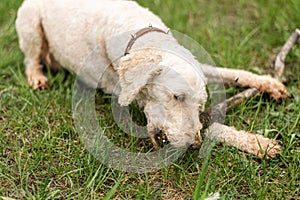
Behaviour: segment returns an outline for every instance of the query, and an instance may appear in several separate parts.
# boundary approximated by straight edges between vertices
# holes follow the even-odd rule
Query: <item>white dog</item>
[[[16,25],[21,49],[25,56],[26,75],[29,85],[35,89],[45,89],[48,79],[42,73],[42,61],[54,68],[62,66],[78,74],[87,64],[86,58],[90,56],[90,52],[97,50],[96,60],[102,71],[101,78],[92,71],[81,78],[90,85],[97,86],[108,93],[118,93],[120,105],[128,105],[135,99],[143,109],[147,119],[147,126],[151,139],[157,134],[164,133],[171,144],[176,147],[187,147],[194,142],[195,135],[203,128],[199,120],[199,112],[203,111],[207,99],[206,84],[207,79],[215,78],[216,74],[220,74],[225,82],[234,84],[243,87],[252,87],[269,93],[276,99],[283,97],[287,94],[285,87],[278,81],[268,76],[258,76],[246,71],[216,68],[198,63],[190,52],[179,45],[162,21],[150,11],[140,6],[135,1],[105,0],[25,0],[19,10]],[[277,147],[270,155],[278,153],[279,147],[277,143],[261,136],[257,137],[251,134],[251,142],[248,152],[255,154],[265,153],[269,145]],[[114,87],[119,80],[121,87],[120,91],[114,91]],[[176,53],[164,51],[165,47],[172,47]],[[241,143],[233,145],[247,151],[247,148],[241,148]],[[225,136],[217,139],[227,142]],[[250,141],[245,139],[245,145]],[[90,60],[91,64],[97,64]],[[117,62],[116,58],[121,56]],[[123,34],[124,37],[117,37]],[[149,23],[153,27],[148,27]],[[230,129],[227,133],[234,130]]]

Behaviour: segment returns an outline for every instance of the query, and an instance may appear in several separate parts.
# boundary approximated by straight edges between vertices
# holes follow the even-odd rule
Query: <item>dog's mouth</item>
[[[150,133],[150,137],[155,149],[157,149],[161,148],[170,143],[170,142],[167,137],[166,133],[162,129],[156,128],[154,128]],[[198,133],[195,137],[195,141],[193,143],[189,145],[188,149],[194,150],[199,149],[200,149],[201,144],[202,140],[200,133]]]
[[[162,129],[156,128],[154,128],[150,133],[150,137],[153,144],[156,149],[157,149],[164,146],[165,145],[169,144],[171,142],[169,142],[165,133]]]

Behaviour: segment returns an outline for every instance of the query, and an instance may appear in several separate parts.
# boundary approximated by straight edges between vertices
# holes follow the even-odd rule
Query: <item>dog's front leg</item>
[[[215,67],[207,65],[202,65],[202,69],[204,73],[208,79],[213,81],[222,79],[225,83],[227,83],[231,85],[236,85],[242,87],[246,87],[255,88],[261,91],[269,93],[274,99],[284,98],[285,97],[289,94],[286,89],[284,85],[278,80],[267,75],[257,75],[247,71],[234,69],[223,68]]]
[[[231,127],[217,123],[214,123],[206,130],[205,135],[210,139],[215,140],[219,142],[223,142],[229,146],[233,146],[241,150],[252,154],[261,158],[265,156],[268,157],[274,157],[280,153],[281,146],[277,142],[270,139],[266,138],[261,135],[250,133],[252,132],[240,131],[237,130],[233,127]]]

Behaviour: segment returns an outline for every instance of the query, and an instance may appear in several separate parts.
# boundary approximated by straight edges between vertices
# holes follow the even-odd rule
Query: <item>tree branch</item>
[[[223,111],[227,112],[228,110],[234,106],[236,106],[243,102],[243,101],[251,98],[258,94],[259,92],[256,88],[251,88],[237,94],[209,109],[208,111],[201,113],[199,117],[202,124],[203,124],[204,128],[207,128],[211,123],[211,119],[218,119],[218,118],[223,116]],[[275,78],[279,79],[282,75],[284,71],[285,67],[285,62],[284,64],[287,54],[289,53],[293,46],[299,38],[300,36],[300,29],[296,29],[291,35],[286,42],[280,52],[277,56],[275,64]]]
[[[296,29],[291,35],[288,39],[286,43],[284,45],[280,52],[276,58],[275,65],[275,78],[280,79],[284,71],[285,67],[285,60],[288,54],[291,50],[295,43],[296,43],[300,36],[300,29]]]

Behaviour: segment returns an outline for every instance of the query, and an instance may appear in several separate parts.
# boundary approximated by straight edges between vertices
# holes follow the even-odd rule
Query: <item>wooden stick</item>
[[[268,157],[275,157],[280,151],[280,145],[274,141],[257,134],[253,134],[248,132],[242,131],[238,131],[232,127],[229,127],[218,123],[219,120],[218,117],[224,117],[224,115],[229,109],[258,94],[259,92],[256,88],[251,88],[237,94],[230,98],[214,106],[207,111],[200,114],[199,117],[205,131],[205,136],[212,139],[205,143],[206,139],[201,148],[201,143],[196,141],[191,147],[193,150],[200,149],[200,154],[203,157],[211,150],[214,144],[214,140],[221,141],[225,142],[228,145],[234,146],[242,150],[255,155],[262,158],[265,154],[267,158]],[[300,30],[296,29],[289,38],[281,50],[276,59],[275,66],[275,78],[280,79],[284,71],[285,67],[284,63],[287,55],[290,51],[300,36]]]
[[[243,102],[245,99],[249,99],[249,98],[253,97],[259,93],[259,91],[258,90],[254,88],[250,88],[233,96],[218,104],[213,107],[213,110],[216,110],[225,109],[226,112],[231,108],[234,106],[236,106]]]
[[[300,36],[300,29],[296,29],[291,35],[288,39],[287,41],[284,45],[280,52],[276,58],[275,65],[275,78],[280,79],[284,71],[285,67],[285,60],[288,54],[291,50],[294,45],[299,38]]]
[[[202,124],[203,124],[204,128],[207,128],[211,123],[211,119],[218,119],[218,114],[221,118],[224,111],[226,112],[231,108],[238,105],[244,101],[244,100],[249,99],[257,95],[259,92],[256,88],[251,88],[239,93],[232,97],[218,104],[212,108],[205,112],[201,113],[199,117]],[[285,67],[284,63],[287,55],[289,53],[293,46],[299,38],[300,36],[300,29],[296,29],[291,35],[287,41],[284,45],[280,52],[277,56],[275,64],[275,78],[279,79],[284,71]]]
[[[199,117],[200,119],[201,124],[202,123],[204,128],[207,128],[211,123],[212,118],[215,121],[223,117],[224,112],[226,112],[231,108],[234,106],[236,106],[243,102],[244,100],[249,99],[252,97],[256,96],[259,92],[258,90],[254,88],[250,88],[233,96],[218,104],[209,109],[208,111],[202,113],[201,112]]]

